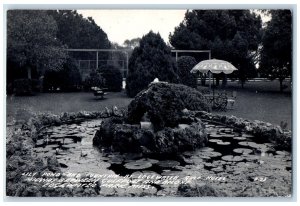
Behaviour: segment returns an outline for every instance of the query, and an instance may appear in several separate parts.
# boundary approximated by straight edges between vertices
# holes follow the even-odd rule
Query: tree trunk
[[[227,84],[227,76],[228,75],[224,74],[222,83],[222,87],[225,88]]]
[[[202,75],[201,76],[201,85],[204,86],[206,85],[206,76]]]
[[[29,66],[27,66],[27,78],[31,80],[32,78],[31,71],[31,67]]]
[[[216,76],[216,86],[219,86],[220,83],[219,82],[220,80],[218,76]]]
[[[279,79],[280,85],[280,92],[283,92],[283,79]]]

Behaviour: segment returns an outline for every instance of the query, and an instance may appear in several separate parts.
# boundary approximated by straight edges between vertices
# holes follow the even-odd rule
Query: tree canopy
[[[7,13],[7,54],[8,64],[13,63],[21,68],[27,68],[28,72],[28,78],[31,78],[31,67],[36,68],[40,73],[44,73],[45,70],[60,70],[66,60],[67,55],[64,50],[65,46],[61,43],[57,37],[58,28],[55,20],[44,11],[40,10],[9,10]]]
[[[143,37],[140,42],[140,45],[135,48],[129,60],[129,64],[128,75],[126,79],[126,87],[127,93],[130,97],[134,97],[137,93],[146,88],[150,82],[157,78],[161,81],[175,82],[179,80],[178,79],[176,68],[171,56],[171,52],[164,41],[159,34],[155,34],[155,33],[151,31]]]
[[[111,48],[111,44],[108,38],[106,33],[97,25],[92,17],[85,18],[80,14],[78,14],[76,10],[49,10],[48,13],[56,20],[58,27],[58,31],[57,35],[58,39],[60,39],[62,43],[66,44],[69,48],[78,49],[107,49]],[[91,59],[95,60],[97,55],[93,52],[72,52],[72,57],[79,59]],[[108,59],[109,54],[105,53],[99,53],[99,60],[104,60]]]
[[[197,87],[197,76],[193,73],[190,72],[197,63],[195,58],[190,56],[181,56],[180,58],[179,56],[177,63],[178,71],[178,75],[182,84],[195,88]]]
[[[257,63],[258,49],[261,38],[261,30],[262,24],[260,16],[248,10],[194,10],[190,11],[188,10],[185,15],[185,17],[178,27],[176,27],[174,33],[169,36],[170,43],[177,49],[187,49],[208,50],[212,50],[212,58],[226,60],[230,62],[239,69],[238,76],[243,83],[255,69],[255,63]]]
[[[278,78],[280,82],[280,89],[282,92],[282,81],[287,77],[291,75],[292,55],[292,18],[290,10],[270,10],[269,12],[272,17],[270,21],[264,31],[262,42],[263,46],[261,52],[261,62],[259,71],[265,76],[273,80],[276,78]]]

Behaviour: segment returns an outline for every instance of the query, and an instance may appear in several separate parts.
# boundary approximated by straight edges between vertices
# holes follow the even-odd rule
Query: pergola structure
[[[128,73],[128,63],[129,57],[128,52],[131,50],[127,49],[66,49],[66,51],[75,52],[95,52],[96,69],[98,69],[99,61],[99,52],[117,52],[124,53],[126,56],[126,70]]]
[[[66,51],[73,52],[95,52],[95,60],[92,60],[96,62],[95,69],[98,69],[99,64],[100,63],[98,62],[103,60],[99,60],[99,52],[112,52],[110,53],[117,52],[124,53],[126,56],[126,72],[128,75],[128,70],[129,52],[132,50],[130,49],[66,49]],[[175,49],[170,51],[173,53],[175,53],[175,58],[176,62],[177,62],[179,54],[182,53],[208,53],[208,59],[211,59],[211,50],[177,50]],[[78,60],[79,62],[82,60]],[[84,61],[88,61],[90,60],[86,60]]]

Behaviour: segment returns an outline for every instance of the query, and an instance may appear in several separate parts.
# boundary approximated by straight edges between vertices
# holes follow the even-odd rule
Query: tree
[[[138,46],[139,46],[141,38],[137,37],[139,38],[134,38],[130,40],[126,39],[123,44],[125,47],[126,48],[130,48],[132,49]]]
[[[177,49],[187,49],[208,50],[212,50],[212,58],[215,58],[229,61],[239,69],[238,76],[242,83],[253,74],[253,69],[252,65],[255,65],[258,52],[258,48],[261,37],[261,20],[260,16],[248,10],[194,10],[190,11],[188,10],[182,23],[177,27],[175,29],[174,33],[169,36],[170,43]]]
[[[43,83],[43,87],[44,91],[55,91],[59,88],[60,90],[65,92],[74,91],[78,90],[80,87],[82,82],[81,80],[81,76],[76,63],[73,58],[68,58],[62,69],[58,71],[46,71],[44,77]]]
[[[176,68],[171,56],[171,52],[164,41],[159,34],[156,34],[151,31],[143,37],[140,42],[140,46],[136,47],[133,52],[129,60],[129,64],[128,75],[126,79],[126,89],[127,93],[130,97],[134,97],[137,93],[144,89],[157,77],[160,81],[174,82],[178,81],[178,78]]]
[[[77,49],[107,49],[111,48],[111,44],[108,38],[106,33],[96,24],[92,17],[85,18],[75,10],[49,10],[48,12],[56,21],[58,26],[58,30],[57,37],[65,44],[70,48]],[[77,59],[87,60],[96,59],[96,55],[95,52],[71,52],[71,56]],[[101,52],[97,55],[99,60],[107,60],[110,54]]]
[[[179,56],[177,63],[178,71],[178,75],[182,84],[195,88],[197,87],[197,76],[194,74],[193,74],[190,72],[192,69],[197,63],[195,58],[190,56],[181,56],[180,58]]]
[[[108,89],[110,91],[116,92],[120,92],[122,89],[122,84],[123,80],[122,75],[120,69],[112,65],[105,65],[100,68],[99,71],[104,78],[105,80],[105,85]]]
[[[261,53],[261,59],[259,71],[268,78],[272,80],[278,78],[280,83],[280,91],[283,91],[283,80],[291,75],[292,55],[292,18],[290,10],[272,10],[268,12],[273,16],[270,21],[264,31],[263,39],[262,41],[263,45]]]
[[[34,68],[38,71],[40,75],[43,75],[46,70],[60,70],[66,60],[67,55],[64,50],[65,46],[63,46],[57,37],[57,25],[54,19],[44,11],[38,10],[9,10],[7,13],[7,57],[8,65],[13,64],[18,65],[19,69],[27,69],[27,78],[31,79],[32,68]]]

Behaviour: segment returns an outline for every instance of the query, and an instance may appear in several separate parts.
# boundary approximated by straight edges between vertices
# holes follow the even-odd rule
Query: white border
[[[6,59],[5,52],[5,35],[4,30],[5,26],[4,17],[4,12],[3,7],[10,8],[33,8],[40,9],[77,8],[86,9],[109,8],[135,8],[156,9],[171,8],[175,9],[186,8],[201,8],[205,9],[214,8],[230,9],[249,8],[254,5],[257,8],[271,8],[269,9],[284,8],[288,4],[294,4],[294,9],[297,9],[298,4],[297,0],[287,0],[283,1],[269,0],[265,1],[253,0],[249,0],[241,2],[230,0],[232,1],[213,0],[202,2],[197,1],[199,0],[179,0],[175,1],[167,0],[144,0],[143,3],[138,0],[128,0],[124,1],[120,0],[108,0],[99,4],[99,1],[93,0],[78,1],[72,0],[56,0],[48,1],[28,0],[24,1],[20,0],[4,0],[0,11],[1,16],[0,19],[2,29],[0,41],[3,48],[1,58],[2,71],[1,80],[1,87],[0,91],[2,96],[1,103],[3,114],[6,114],[5,100],[6,102],[5,71],[5,64],[4,60]],[[243,201],[242,205],[258,204],[251,201],[262,201],[255,198],[235,198],[231,199],[223,198],[205,198],[201,199],[187,198],[171,198],[157,199],[133,198],[131,199],[125,199],[125,201],[134,201],[125,203],[125,204],[132,205],[140,204],[140,201],[163,201],[164,206],[169,201],[178,201],[180,205],[184,200],[190,203],[188,204],[194,204],[190,201],[200,201],[202,205],[203,200],[208,202],[215,201],[224,205],[242,204],[236,201]],[[293,103],[293,131],[294,139],[297,138],[297,128],[300,122],[296,122],[298,115],[296,104],[299,90],[297,82],[300,72],[296,72],[298,55],[297,49],[299,45],[296,34],[299,28],[299,15],[297,15],[296,19],[294,35],[294,54],[293,87],[294,94]],[[83,205],[81,200],[92,201],[124,201],[124,198],[114,199],[116,198],[100,198],[102,199],[87,198],[79,199],[77,198],[63,199],[64,204],[68,201],[76,201],[71,203],[73,206],[74,204]],[[35,204],[52,205],[58,203],[47,202],[39,203],[37,198],[18,198],[21,202],[25,201],[26,203],[31,205]],[[282,203],[280,199],[276,198],[271,199],[267,198],[269,202],[272,201],[271,205],[295,205],[295,202]],[[5,121],[6,115],[1,118],[1,124],[2,126],[0,132],[2,138],[5,139]],[[0,178],[0,190],[2,197],[4,193],[3,178]],[[46,198],[45,201],[63,201],[59,198]],[[297,165],[297,171],[299,171],[299,158],[297,158],[297,163],[294,162],[293,166]],[[3,149],[0,153],[0,159],[6,157]],[[104,202],[99,203],[95,202],[89,202],[89,204],[102,205]],[[17,202],[4,202],[8,205],[11,204],[15,205]],[[1,174],[5,169],[3,164],[1,164]],[[108,205],[121,203],[105,202]],[[294,141],[294,150],[296,150],[296,144]],[[295,184],[299,185],[299,178],[297,178],[297,183]],[[152,202],[147,202],[147,205],[154,203]],[[296,156],[294,156],[292,160],[296,160]],[[293,172],[296,172],[296,168],[293,168]],[[294,197],[298,196],[295,192]],[[1,148],[5,148],[4,144]],[[295,179],[296,175],[293,176]],[[175,204],[174,202],[170,204]]]

